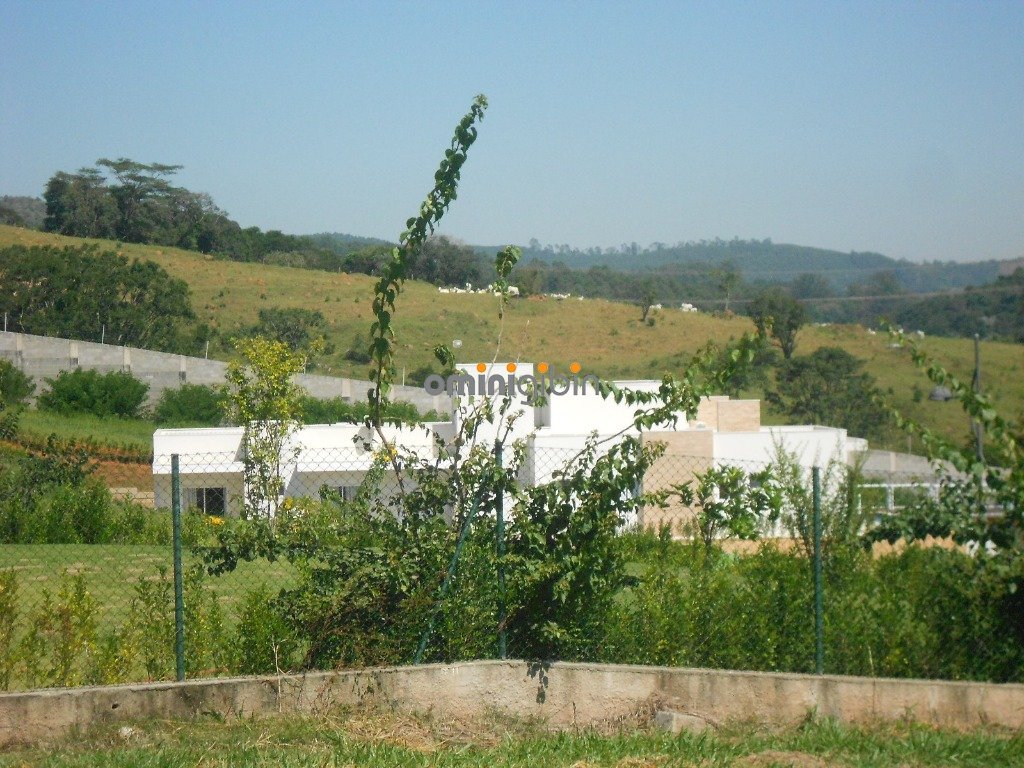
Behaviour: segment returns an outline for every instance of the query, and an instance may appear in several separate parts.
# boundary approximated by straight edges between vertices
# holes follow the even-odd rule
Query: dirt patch
[[[666,764],[669,759],[668,755],[655,755],[657,756],[630,757],[622,758],[614,764],[615,768],[658,768]],[[599,764],[586,761],[577,761],[570,766],[570,768],[599,768]]]
[[[792,751],[768,750],[740,758],[734,762],[734,766],[741,766],[745,768],[827,768],[836,764],[807,753]]]
[[[501,715],[469,719],[450,718],[436,719],[428,714],[423,716],[372,711],[368,712],[357,712],[336,721],[337,726],[355,738],[385,743],[424,753],[432,753],[450,746],[472,745],[482,747],[495,747],[511,734],[527,726],[517,721],[512,721]]]

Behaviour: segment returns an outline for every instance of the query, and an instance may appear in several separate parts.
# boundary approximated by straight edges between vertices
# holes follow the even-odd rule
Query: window
[[[336,490],[343,501],[353,501],[356,497],[359,490],[359,486],[348,485],[344,486],[339,486]]]
[[[222,487],[209,487],[205,488],[187,489],[188,507],[195,507],[205,514],[216,516],[224,516],[226,512],[226,489]]]

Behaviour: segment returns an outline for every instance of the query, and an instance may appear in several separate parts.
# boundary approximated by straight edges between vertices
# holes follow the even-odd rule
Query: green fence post
[[[824,674],[824,638],[823,615],[823,583],[821,541],[822,531],[821,504],[820,469],[817,465],[812,469],[813,489],[813,561],[814,583],[815,637],[815,674]]]
[[[181,490],[180,484],[179,455],[173,454],[171,458],[172,490],[172,514],[173,560],[175,604],[175,645],[176,679],[182,682],[185,678],[184,617],[183,584],[182,551]]]
[[[427,625],[421,637],[412,664],[417,665],[421,663],[432,633],[437,614],[446,596],[452,580],[455,574],[461,551],[480,503],[480,498],[476,497],[470,510],[463,522],[453,555],[451,559],[444,579],[442,583],[438,600],[431,609]]]
[[[499,658],[503,660],[507,658],[506,607],[505,582],[505,569],[503,560],[505,552],[504,530],[503,485],[497,489],[496,502],[496,541],[497,571],[499,595],[498,614],[498,650]],[[495,460],[499,471],[503,470],[503,456],[502,445],[500,441],[495,442]]]

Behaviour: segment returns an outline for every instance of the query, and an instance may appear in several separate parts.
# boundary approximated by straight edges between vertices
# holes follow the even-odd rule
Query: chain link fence
[[[726,525],[711,529],[713,548],[701,539],[709,509],[724,501],[718,485],[702,498],[681,498],[670,493],[681,486],[696,487],[724,462],[713,457],[665,453],[649,468],[635,494],[665,493],[661,502],[642,505],[617,528],[626,564],[623,587],[589,651],[590,660],[794,671],[1008,680],[1022,680],[1020,638],[1005,623],[997,585],[978,584],[978,565],[948,542],[930,542],[928,547],[840,548],[880,518],[940,493],[935,477],[878,473],[865,476],[840,465],[822,470],[816,517],[810,467],[792,467],[777,516],[757,515],[756,527],[738,536]],[[244,459],[236,452],[154,457],[151,464],[94,460],[71,449],[55,453],[0,452],[0,689],[9,690],[274,671],[287,668],[270,637],[289,615],[275,608],[279,596],[302,585],[310,574],[284,555],[240,558],[233,568],[211,568],[207,552],[237,527],[247,503]],[[400,486],[389,462],[367,483],[381,456],[355,446],[306,450],[276,468],[281,490],[263,512],[301,518],[306,510],[330,511],[369,493],[376,508],[401,514]],[[524,487],[556,482],[578,449],[533,446],[518,467],[517,482]],[[769,480],[770,461],[728,462],[748,490],[762,488]],[[517,513],[513,499],[503,505],[511,526]],[[181,506],[179,525],[174,523],[175,489]],[[175,537],[180,539],[181,558],[175,563]],[[423,624],[433,608],[424,605]],[[819,534],[815,568],[815,529]]]

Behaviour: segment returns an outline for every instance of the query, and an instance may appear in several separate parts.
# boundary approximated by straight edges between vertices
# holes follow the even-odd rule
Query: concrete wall
[[[886,679],[630,666],[575,664],[537,665],[519,661],[484,661],[455,664],[168,683],[36,691],[0,695],[0,745],[51,741],[97,724],[146,718],[186,718],[203,712],[234,716],[313,711],[342,706],[381,706],[408,711],[431,711],[435,716],[474,717],[494,708],[516,716],[543,718],[553,725],[591,725],[661,708],[694,714],[714,725],[739,720],[779,725],[798,723],[810,713],[848,723],[906,719],[950,727],[994,725],[1024,729],[1024,685]]]
[[[63,371],[78,367],[95,369],[101,372],[128,371],[137,378],[149,384],[151,401],[157,399],[165,389],[178,387],[183,382],[212,385],[224,383],[227,364],[221,361],[121,346],[0,331],[0,359],[8,359],[37,381],[37,394],[45,388],[44,379],[54,377]],[[315,397],[323,399],[341,397],[356,401],[365,401],[371,385],[368,381],[312,374],[300,374],[295,381]],[[422,388],[395,386],[392,399],[414,404],[422,413],[430,410],[449,411],[451,407],[449,398],[428,395]]]
[[[925,456],[882,450],[873,449],[865,452],[864,463],[861,470],[866,474],[880,474],[885,475],[904,474],[927,479],[936,477],[936,472],[931,462]]]

